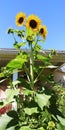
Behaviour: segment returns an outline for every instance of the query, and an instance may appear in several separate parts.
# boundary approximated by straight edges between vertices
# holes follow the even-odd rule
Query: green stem
[[[28,81],[29,83],[30,81],[29,71],[26,65],[24,63],[24,67],[26,74]]]
[[[33,73],[34,61],[33,52],[32,47],[32,43],[30,43],[30,80],[31,78],[30,82],[30,86],[32,90],[34,87],[34,71]]]
[[[38,75],[37,76],[35,80],[34,81],[35,84],[38,80],[38,79],[42,73],[43,71],[43,67],[42,69]]]

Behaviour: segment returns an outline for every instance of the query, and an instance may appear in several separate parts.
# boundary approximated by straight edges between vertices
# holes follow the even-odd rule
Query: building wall
[[[54,81],[61,83],[64,83],[65,85],[65,73],[61,71],[57,70],[55,70],[53,74],[54,76]]]

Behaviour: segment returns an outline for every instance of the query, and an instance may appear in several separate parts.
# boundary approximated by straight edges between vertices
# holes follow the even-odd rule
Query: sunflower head
[[[25,13],[20,12],[20,14],[19,12],[16,16],[16,25],[18,26],[22,26],[24,22],[26,17]]]
[[[33,15],[28,16],[26,23],[26,27],[27,29],[31,28],[34,32],[38,30],[40,25],[41,25],[41,20],[36,16],[32,14]]]
[[[40,33],[43,38],[46,39],[46,36],[48,33],[47,29],[45,25],[41,25],[40,28]]]

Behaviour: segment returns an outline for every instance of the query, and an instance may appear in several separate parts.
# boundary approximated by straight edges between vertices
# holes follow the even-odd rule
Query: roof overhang
[[[2,65],[2,67],[6,65],[9,61],[16,57],[17,53],[17,51],[13,49],[0,49],[0,68]]]
[[[9,48],[3,48],[1,49],[0,50],[0,68],[2,65],[2,67],[6,65],[9,61],[15,58],[18,53],[18,51],[14,49],[9,49],[11,48],[7,49]],[[52,65],[57,65],[58,66],[63,64],[64,62],[65,64],[65,51],[56,51],[56,55],[52,57],[54,58],[51,59],[51,62],[54,64]],[[43,50],[45,51],[41,51],[39,52],[43,55],[51,53],[50,52],[50,50]],[[29,53],[29,50],[25,50],[25,51]]]

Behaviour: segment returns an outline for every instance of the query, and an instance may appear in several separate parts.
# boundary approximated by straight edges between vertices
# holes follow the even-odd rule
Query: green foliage
[[[30,130],[32,129],[28,126],[24,126],[19,129],[20,130]]]
[[[6,67],[6,69],[10,69],[8,70],[12,71],[16,69],[21,69],[23,66],[26,61],[27,63],[27,54],[23,53],[25,54],[21,53],[18,55],[17,56],[17,57],[9,62]]]
[[[26,45],[26,42],[22,42],[22,43],[15,42],[14,44],[14,48],[17,50],[21,48],[21,47]]]
[[[41,55],[39,53],[37,56],[38,60],[42,60],[45,64],[46,61],[49,65],[49,58]]]
[[[43,107],[48,105],[48,102],[51,96],[43,94],[37,94],[36,92],[35,98],[35,102],[37,102],[37,103],[41,109],[42,111],[43,109]]]
[[[3,130],[15,130],[15,127],[17,127],[18,120],[18,116],[16,112],[15,111],[12,111],[8,112],[8,113],[1,116],[0,119],[0,129]]]
[[[5,92],[6,96],[6,100],[4,100],[4,99],[0,101],[0,108],[10,103],[16,102],[17,104],[17,111],[12,111],[12,110],[0,116],[0,129],[3,130],[65,130],[65,92],[64,88],[60,86],[60,87],[56,84],[54,83],[52,75],[48,75],[44,74],[44,69],[46,69],[50,64],[51,66],[50,60],[56,53],[56,51],[52,49],[50,54],[45,54],[44,50],[42,48],[39,44],[39,43],[44,41],[46,37],[46,34],[45,33],[41,39],[40,34],[40,32],[39,27],[36,33],[31,28],[27,29],[25,25],[25,29],[23,30],[16,30],[9,28],[8,30],[8,34],[10,34],[11,33],[14,39],[14,43],[13,45],[14,47],[18,52],[17,56],[12,60],[5,66],[0,74],[0,77],[8,80],[9,82],[9,84]],[[18,78],[17,80],[13,82],[11,78],[12,75],[15,70],[22,73],[23,77]],[[23,45],[24,46],[27,45],[29,49],[30,50],[22,50]],[[20,41],[18,42],[15,37],[15,33],[21,40],[21,43]],[[46,33],[48,32],[44,31],[42,31]]]
[[[55,84],[53,89],[55,92],[55,93],[57,96],[56,105],[57,103],[58,108],[65,117],[65,87],[61,84]]]
[[[59,116],[57,116],[58,119],[63,126],[65,126],[65,118],[63,118]]]
[[[5,93],[6,95],[6,100],[2,99],[3,104],[0,104],[0,106],[1,108],[10,103],[15,101],[14,96],[20,95],[19,94],[19,89],[14,89],[16,90],[12,89],[6,89]]]
[[[7,124],[13,119],[10,117],[6,114],[5,114],[1,117],[0,118],[0,129],[2,130],[6,130]]]
[[[59,123],[58,125],[57,123],[57,130],[65,130],[65,127]]]
[[[25,113],[28,115],[32,115],[34,113],[38,113],[37,108],[38,107],[33,107],[35,108],[24,108]]]
[[[16,128],[14,126],[7,129],[8,130],[14,130]]]

